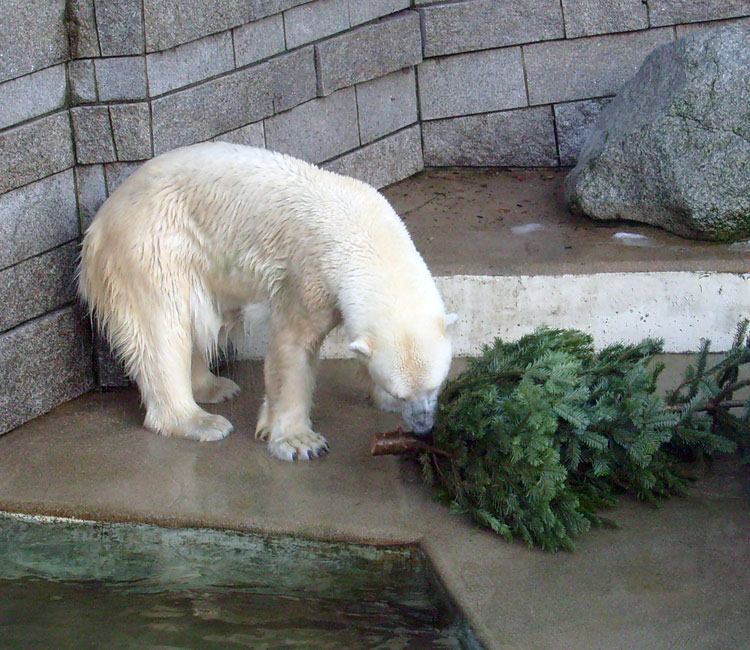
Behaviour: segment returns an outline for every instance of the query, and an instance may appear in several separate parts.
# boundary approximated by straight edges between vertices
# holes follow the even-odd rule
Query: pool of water
[[[347,649],[472,649],[480,647],[460,612],[451,603],[424,555],[415,547],[381,547],[357,544],[315,542],[303,539],[207,529],[166,528],[141,524],[106,523],[0,514],[0,649],[160,648]]]

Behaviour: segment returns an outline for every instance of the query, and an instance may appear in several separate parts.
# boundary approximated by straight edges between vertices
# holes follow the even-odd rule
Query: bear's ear
[[[444,315],[444,325],[447,331],[449,331],[458,319],[458,314],[454,313]]]
[[[370,345],[365,338],[360,338],[350,343],[349,348],[351,350],[358,354],[363,356],[367,358],[371,357],[372,351]]]

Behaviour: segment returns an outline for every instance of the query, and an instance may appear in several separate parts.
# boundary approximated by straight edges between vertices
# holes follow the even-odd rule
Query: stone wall
[[[686,32],[730,20],[748,21],[748,0],[607,0],[253,0],[5,0],[0,30],[0,230],[4,245],[0,253],[0,433],[94,386],[95,378],[87,321],[75,305],[73,276],[79,236],[105,198],[139,163],[176,146],[212,139],[259,145],[286,152],[382,187],[430,166],[457,165],[552,166],[572,164],[586,130],[608,99],[654,47]],[[95,364],[102,380],[108,366]]]

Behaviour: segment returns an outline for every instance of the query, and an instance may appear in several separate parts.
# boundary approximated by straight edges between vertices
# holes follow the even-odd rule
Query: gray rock
[[[146,98],[147,91],[145,57],[133,56],[131,57],[117,57],[96,59],[94,65],[99,97],[100,101],[109,101],[134,100]]]
[[[607,98],[603,98],[558,104],[554,105],[555,123],[561,166],[574,166],[588,134],[602,110],[611,100]]]
[[[107,197],[107,191],[103,164],[85,165],[78,164],[75,169],[76,188],[77,192],[81,232],[85,232],[100,207]]]
[[[407,68],[356,86],[356,91],[361,143],[365,144],[416,122],[418,118],[414,69]]]
[[[77,162],[83,164],[115,161],[117,159],[112,135],[110,115],[107,106],[85,106],[71,109],[71,115],[75,140]]]
[[[71,103],[76,104],[95,102],[97,100],[96,83],[94,68],[94,64],[92,59],[81,59],[68,62],[68,74],[70,86]]]
[[[221,135],[214,138],[214,141],[226,142],[263,148],[265,147],[265,135],[263,121],[249,124]]]
[[[131,161],[144,160],[152,157],[150,111],[148,102],[125,104],[114,104],[109,107],[114,139],[118,161]]]
[[[695,34],[659,48],[650,55],[636,75],[602,112],[583,149],[577,165],[566,180],[566,192],[572,211],[600,219],[628,219],[653,224],[687,237],[721,241],[750,238],[750,30],[740,27],[727,27]]]
[[[66,78],[64,65],[59,65],[0,84],[0,130],[62,107],[65,103],[66,97]]]
[[[70,44],[70,55],[75,58],[98,57],[100,53],[93,0],[67,0],[68,35]]]
[[[648,12],[646,4],[641,0],[609,0],[605,2],[598,0],[561,0],[565,17],[565,31],[567,39],[591,35],[644,29],[648,28]]]
[[[139,54],[144,51],[144,43],[142,17],[142,0],[95,0],[96,21],[101,49],[102,56],[115,56]]]
[[[270,17],[243,25],[233,30],[233,37],[236,61],[237,67],[241,67],[284,51],[285,46],[284,28],[282,14]]]
[[[748,0],[704,0],[689,2],[675,2],[675,0],[649,0],[648,5],[651,26],[667,25],[744,16],[748,14]]]

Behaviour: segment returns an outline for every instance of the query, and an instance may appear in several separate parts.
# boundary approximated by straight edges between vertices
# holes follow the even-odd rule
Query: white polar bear
[[[84,238],[79,271],[79,291],[140,390],[146,411],[145,427],[162,434],[206,441],[222,439],[233,427],[223,416],[205,412],[195,402],[218,402],[233,397],[240,389],[232,380],[214,376],[208,367],[221,333],[242,322],[243,312],[265,302],[271,313],[271,332],[264,369],[266,391],[255,436],[268,441],[270,454],[285,460],[312,459],[329,450],[325,438],[312,430],[309,417],[319,348],[327,333],[342,321],[352,349],[368,366],[374,400],[382,408],[400,411],[407,425],[416,432],[426,432],[433,426],[438,392],[448,372],[452,347],[446,331],[456,316],[446,314],[436,285],[401,221],[384,197],[370,186],[279,153],[226,143],[205,143],[175,150],[149,161],[127,179],[101,207]]]

